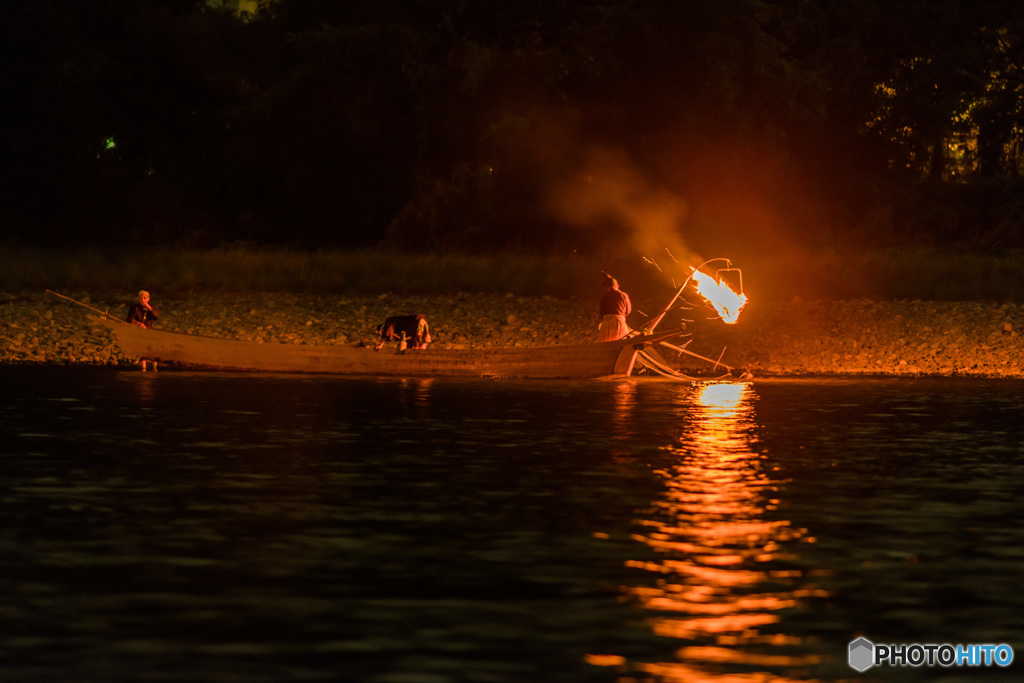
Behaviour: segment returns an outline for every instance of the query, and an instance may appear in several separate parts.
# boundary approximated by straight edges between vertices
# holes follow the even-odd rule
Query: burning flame
[[[737,293],[733,290],[729,286],[724,280],[720,282],[698,270],[694,270],[691,277],[694,281],[698,293],[710,303],[712,304],[725,323],[732,324],[736,323],[741,311],[747,302],[746,294]]]

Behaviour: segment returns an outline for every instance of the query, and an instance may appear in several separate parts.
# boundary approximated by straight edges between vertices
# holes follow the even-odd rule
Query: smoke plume
[[[689,275],[686,266],[700,264],[700,257],[688,248],[680,232],[689,213],[688,203],[672,192],[649,181],[624,152],[603,147],[590,147],[574,171],[561,181],[553,183],[548,202],[550,208],[560,220],[588,229],[590,238],[605,249],[614,249],[624,256],[627,249],[641,257],[657,263],[666,271],[666,278],[672,275]],[[672,263],[673,258],[679,262],[678,266]]]

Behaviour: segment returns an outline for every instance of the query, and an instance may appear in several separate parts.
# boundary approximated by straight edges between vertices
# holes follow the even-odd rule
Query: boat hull
[[[637,353],[649,345],[676,335],[672,332],[601,343],[533,348],[455,349],[407,350],[401,353],[389,347],[378,350],[360,345],[315,345],[263,343],[189,334],[135,326],[107,317],[89,316],[113,332],[124,355],[191,369],[255,372],[306,373],[345,375],[490,377],[525,378],[559,378],[572,379],[630,375]]]

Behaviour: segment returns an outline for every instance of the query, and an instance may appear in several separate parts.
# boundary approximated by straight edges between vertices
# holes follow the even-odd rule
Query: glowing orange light
[[[743,308],[747,302],[746,294],[736,293],[724,280],[720,282],[696,269],[691,276],[695,283],[697,291],[700,295],[713,305],[716,311],[725,323],[734,324],[737,320]]]
[[[624,657],[618,655],[600,654],[587,654],[585,657],[586,662],[592,665],[599,666],[607,666],[612,667],[625,665],[626,661]]]
[[[715,411],[720,414],[738,411],[740,410],[742,401],[747,389],[746,385],[735,383],[711,383],[700,387],[697,399],[700,405],[709,411]]]
[[[754,389],[745,383],[710,383],[681,390],[680,399],[689,403],[693,420],[681,434],[679,445],[665,448],[679,457],[658,473],[666,479],[664,493],[650,505],[650,515],[636,521],[640,529],[633,537],[658,553],[658,560],[632,560],[626,565],[651,572],[655,579],[625,588],[645,608],[654,611],[649,622],[655,635],[687,641],[674,662],[626,662],[625,673],[653,676],[667,683],[696,683],[711,680],[741,683],[800,680],[805,670],[820,663],[820,654],[799,651],[808,645],[798,635],[781,633],[784,611],[799,607],[806,599],[827,597],[827,592],[808,582],[809,572],[779,566],[792,544],[805,536],[806,531],[768,512],[780,504],[774,493],[779,481],[753,448]],[[723,665],[739,669],[735,674],[723,670]]]

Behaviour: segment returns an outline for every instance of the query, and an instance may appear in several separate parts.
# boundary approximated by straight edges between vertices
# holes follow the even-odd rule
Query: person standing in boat
[[[139,292],[139,301],[130,307],[126,320],[129,323],[144,328],[152,327],[152,322],[159,318],[159,312],[150,302],[150,293],[144,289]],[[143,359],[140,361],[143,372],[147,370],[147,363],[152,361],[154,372],[157,367],[157,362]]]
[[[620,289],[619,284],[615,278],[611,277],[608,273],[604,273],[603,285],[606,293],[600,298],[599,311],[601,319],[596,342],[613,341],[624,337],[631,331],[626,323],[626,318],[632,311],[631,302],[628,294]]]
[[[380,339],[375,349],[379,350],[387,341],[401,341],[403,334],[409,348],[418,349],[426,349],[431,340],[428,323],[426,317],[420,313],[402,316],[395,316],[387,318],[383,324],[377,326],[376,331]]]

